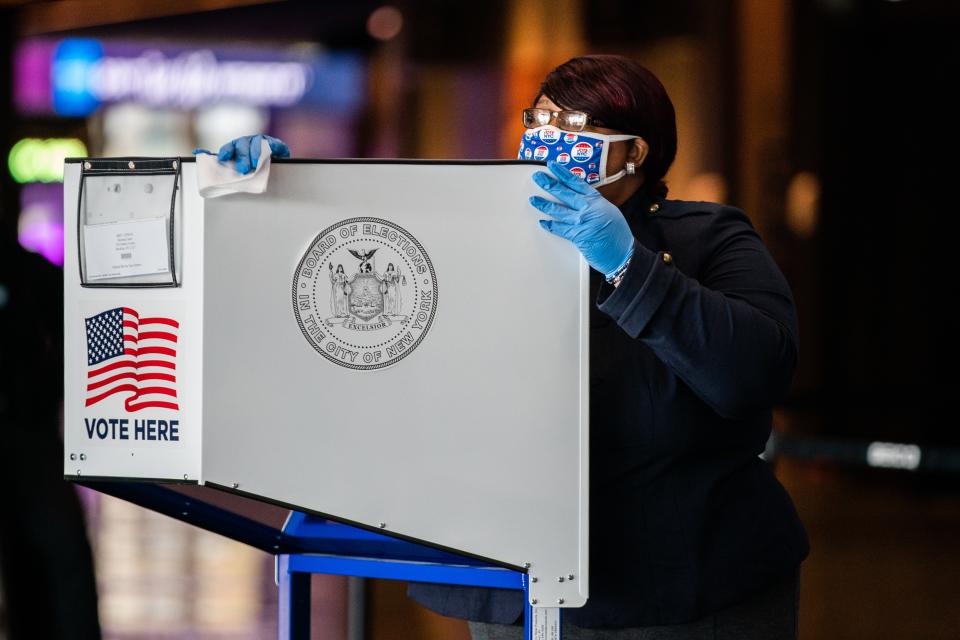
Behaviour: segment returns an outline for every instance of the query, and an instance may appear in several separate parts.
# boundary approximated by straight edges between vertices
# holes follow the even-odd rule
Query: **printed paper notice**
[[[561,622],[561,610],[557,607],[532,607],[533,618],[532,622],[533,640],[557,640],[560,638]]]
[[[92,280],[165,273],[169,272],[169,246],[166,219],[162,217],[84,226],[85,272],[87,280]]]

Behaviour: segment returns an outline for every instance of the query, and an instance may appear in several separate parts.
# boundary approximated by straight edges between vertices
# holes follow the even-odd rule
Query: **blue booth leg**
[[[278,640],[310,640],[310,610],[311,598],[310,589],[311,573],[290,572],[290,556],[285,554],[279,554],[276,559],[277,582],[279,590],[278,595]]]

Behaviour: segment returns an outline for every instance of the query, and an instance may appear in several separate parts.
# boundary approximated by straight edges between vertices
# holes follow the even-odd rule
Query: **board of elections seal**
[[[423,246],[405,229],[388,220],[371,217],[358,217],[340,221],[321,232],[311,243],[297,266],[292,287],[293,305],[296,319],[303,334],[313,348],[331,362],[355,370],[379,369],[395,364],[412,352],[422,341],[431,326],[437,306],[437,283],[433,266]]]

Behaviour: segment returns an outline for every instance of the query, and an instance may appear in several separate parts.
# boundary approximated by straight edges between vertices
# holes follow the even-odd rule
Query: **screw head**
[[[184,474],[183,476],[184,480],[187,480],[188,478],[188,474]]]
[[[79,457],[81,461],[86,460],[86,455],[83,453],[82,452],[79,456]]]
[[[524,562],[523,564],[524,568],[529,568],[531,567],[531,563],[529,562]]]
[[[567,579],[571,581],[573,581],[575,576],[573,575],[575,574],[568,574]]]
[[[74,453],[70,453],[69,458],[72,461],[77,459],[77,455]]]
[[[560,597],[562,598],[558,598],[557,601],[558,604],[563,604],[564,602],[564,598]]]
[[[172,163],[172,167],[175,171],[176,170],[178,166],[178,163],[175,159]]]
[[[534,576],[533,575],[530,579],[531,582],[534,583],[538,582],[538,577]]]
[[[129,161],[128,163],[128,167],[131,169],[135,169],[135,164],[133,161]]]
[[[239,487],[239,483],[235,482],[232,483],[232,488],[236,489],[237,488]]]
[[[382,528],[386,528],[386,523],[384,522],[379,522],[379,528],[384,529]]]
[[[536,598],[532,598],[531,600],[531,604],[535,604],[534,605],[538,603],[538,599]]]
[[[565,579],[564,576],[559,576],[557,579],[557,581],[561,583],[564,582]]]

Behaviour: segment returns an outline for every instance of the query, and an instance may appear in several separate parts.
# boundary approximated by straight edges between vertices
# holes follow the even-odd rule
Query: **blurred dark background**
[[[0,309],[4,314],[4,421],[30,401],[55,412],[55,394],[24,397],[15,371],[20,354],[10,346],[32,316],[56,316],[49,276],[62,266],[62,159],[68,156],[187,155],[197,146],[214,149],[234,136],[263,131],[284,139],[299,157],[511,158],[521,129],[519,110],[533,98],[546,71],[576,54],[605,51],[635,56],[661,78],[677,108],[680,153],[667,178],[671,198],[728,202],[746,210],[793,288],[801,320],[801,359],[790,395],[775,413],[775,429],[766,456],[793,497],[810,534],[812,550],[801,578],[801,638],[948,638],[960,635],[960,429],[950,427],[955,389],[953,236],[960,104],[954,85],[960,76],[960,3],[914,0],[694,0],[656,1],[494,0],[485,3],[184,0],[178,2],[61,0],[48,2],[0,2],[0,135],[7,167],[0,178],[0,226],[3,240]],[[99,617],[105,638],[254,638],[274,635],[275,596],[271,557],[83,488],[65,485],[55,490],[67,506],[79,499],[97,571]],[[366,594],[368,638],[468,638],[466,627],[407,602],[403,584],[371,580]],[[314,576],[315,638],[345,638],[344,578]],[[29,431],[38,448],[56,446],[56,422]],[[16,518],[19,505],[1,485],[2,519]],[[0,596],[0,637],[16,596]],[[15,302],[33,310],[14,317]],[[8,464],[4,483],[16,481]]]

